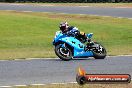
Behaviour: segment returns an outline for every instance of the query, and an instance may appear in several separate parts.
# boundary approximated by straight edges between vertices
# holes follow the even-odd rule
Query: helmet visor
[[[66,26],[61,26],[60,29],[63,33],[64,32],[66,31]]]

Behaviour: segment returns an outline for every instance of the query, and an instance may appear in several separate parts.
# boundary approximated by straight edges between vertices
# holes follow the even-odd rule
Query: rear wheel
[[[93,46],[92,45],[93,49],[93,52],[95,60],[96,59],[104,59],[105,58],[107,53],[105,47],[104,49],[104,45],[103,47],[100,43],[95,42]]]
[[[61,59],[65,61],[68,61],[72,59],[72,53],[69,47],[65,44],[65,46],[62,46],[62,44],[59,44],[55,46],[55,52],[57,56]]]

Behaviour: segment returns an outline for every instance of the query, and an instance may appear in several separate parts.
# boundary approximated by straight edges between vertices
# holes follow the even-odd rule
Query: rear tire
[[[60,46],[62,45],[60,44],[59,44],[55,46],[55,53],[61,60],[68,61],[72,59],[72,53],[69,47],[67,45],[65,48]]]
[[[105,58],[107,53],[105,47],[104,49],[104,45],[103,47],[100,43],[94,42],[96,43],[92,46],[97,48],[93,49],[94,58],[97,59],[104,59]]]

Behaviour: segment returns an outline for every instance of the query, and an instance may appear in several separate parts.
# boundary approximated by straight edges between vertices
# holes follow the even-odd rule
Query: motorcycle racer
[[[91,33],[85,34],[84,32],[80,32],[77,28],[73,26],[69,26],[67,22],[61,22],[59,26],[59,27],[61,31],[57,31],[55,34],[55,36],[52,43],[54,46],[55,54],[61,59],[65,61],[68,61],[72,59],[72,58],[76,58],[93,57],[96,59],[103,59],[105,58],[107,53],[106,50],[100,43],[96,42],[95,42],[91,39],[93,35],[93,33]]]
[[[68,26],[70,25],[66,22],[61,22],[59,26],[60,29],[62,33],[68,35],[68,36],[72,36],[76,38],[83,43],[85,43],[87,39],[87,37],[84,32],[80,32],[77,27],[72,26]]]

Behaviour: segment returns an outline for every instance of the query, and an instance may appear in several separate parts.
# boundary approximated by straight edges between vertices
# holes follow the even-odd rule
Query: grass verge
[[[25,4],[39,5],[47,5],[52,6],[50,5],[59,6],[88,6],[101,7],[127,7],[132,8],[132,3],[27,3]]]
[[[121,18],[104,17],[85,15],[78,15],[70,14],[72,15],[65,14],[47,13],[31,12],[27,12],[7,11],[0,11],[0,59],[5,59],[26,58],[31,58],[35,57],[39,58],[44,57],[56,57],[55,53],[54,55],[54,50],[52,45],[52,41],[54,37],[55,32],[59,30],[58,28],[58,24],[62,21],[66,21],[70,23],[70,25],[73,25],[77,27],[82,31],[86,32],[87,33],[91,32],[94,33],[93,40],[95,40],[101,42],[106,48],[109,56],[110,55],[121,55],[121,54],[125,55],[132,54],[132,20],[124,18],[120,19]]]
[[[81,86],[77,84],[64,84],[50,85],[38,86],[34,86],[20,87],[16,87],[19,88],[131,88],[132,87],[132,83],[128,84],[88,84]]]

